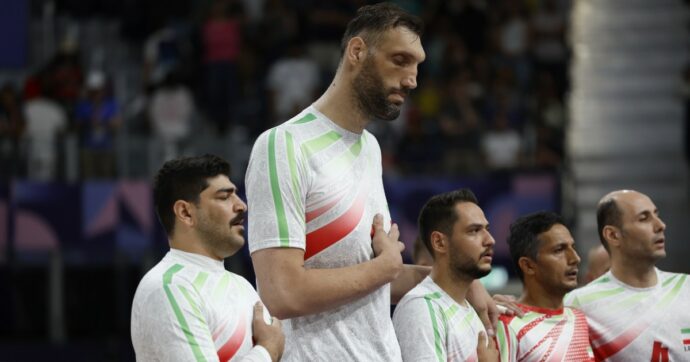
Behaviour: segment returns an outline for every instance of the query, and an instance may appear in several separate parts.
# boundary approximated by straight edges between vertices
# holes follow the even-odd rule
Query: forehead
[[[564,243],[574,243],[574,240],[568,228],[561,224],[554,224],[550,229],[538,235],[538,238],[540,242],[540,249],[549,247],[556,244]]]
[[[650,212],[654,212],[656,210],[656,206],[648,196],[635,192],[627,192],[619,195],[617,200],[622,213],[624,217],[632,217],[646,211]]]
[[[217,192],[218,190],[231,188],[235,188],[235,185],[231,182],[227,176],[223,175],[218,175],[207,179],[208,187],[201,193],[207,193],[211,194]]]
[[[480,224],[484,225],[488,223],[482,210],[479,206],[471,202],[461,202],[455,205],[455,211],[458,217],[458,222],[457,220],[456,225],[467,226],[465,225]]]
[[[426,56],[422,46],[420,37],[409,29],[403,26],[399,26],[394,28],[389,29],[382,33],[380,38],[376,46],[379,50],[385,53],[404,53],[410,55],[419,63],[423,62]]]

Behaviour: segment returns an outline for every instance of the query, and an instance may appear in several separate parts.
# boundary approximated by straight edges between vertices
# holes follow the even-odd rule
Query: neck
[[[553,290],[552,288],[544,288],[540,285],[529,281],[525,281],[522,295],[518,300],[519,303],[535,307],[550,309],[559,309],[563,308],[563,298],[565,293]]]
[[[430,274],[430,276],[435,283],[442,289],[454,300],[459,304],[464,304],[469,286],[475,280],[469,277],[462,278],[457,276],[451,271],[449,269],[447,265],[441,265],[435,263]]]
[[[169,244],[171,248],[177,249],[185,252],[198,254],[217,260],[224,260],[211,251],[213,250],[208,249],[204,243],[193,235],[176,231],[173,237],[169,237]]]
[[[315,107],[328,118],[339,126],[351,132],[361,134],[366,126],[371,121],[370,117],[364,115],[355,100],[350,80],[343,76],[342,64],[332,82],[324,94],[313,103]]]
[[[611,273],[620,281],[630,286],[637,288],[646,288],[654,286],[657,284],[657,276],[654,263],[645,262],[641,260],[636,260],[632,258],[628,258],[618,256],[612,256],[611,265]]]

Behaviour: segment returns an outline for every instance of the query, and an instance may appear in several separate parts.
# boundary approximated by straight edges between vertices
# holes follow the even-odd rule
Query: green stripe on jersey
[[[612,296],[621,293],[625,291],[625,289],[621,287],[615,289],[595,292],[591,293],[592,294],[585,295],[579,298],[581,305],[600,299]]]
[[[299,186],[297,175],[297,170],[296,159],[294,153],[294,143],[292,134],[288,132],[285,133],[286,139],[286,150],[287,152],[292,184],[292,193],[295,204],[297,206],[300,208],[299,214],[304,216],[304,208],[300,200],[301,190]]]
[[[315,115],[311,113],[307,113],[306,115],[299,119],[293,122],[293,124],[301,124],[308,123],[316,119],[316,117]]]
[[[436,319],[436,317],[431,300],[440,297],[440,295],[438,292],[425,296],[424,298],[427,304],[434,332],[435,350],[437,357],[439,362],[444,362],[441,338],[439,328]],[[434,298],[433,296],[437,294],[439,295]]]
[[[659,305],[659,307],[661,307],[665,306],[671,302],[677,295],[680,291],[683,284],[687,276],[688,275],[682,275],[682,276],[675,285],[672,290],[667,293],[662,300]]]
[[[225,272],[221,278],[216,286],[212,296],[213,300],[217,302],[221,300],[219,299],[224,296],[223,293],[226,290],[230,280],[230,274],[229,272]]]
[[[196,340],[188,325],[176,300],[169,286],[175,273],[179,272],[184,267],[179,264],[175,264],[166,271],[163,276],[163,284],[164,290],[180,326],[195,357],[196,361],[206,361]]]
[[[360,137],[350,148],[329,162],[324,166],[325,174],[332,175],[339,171],[342,172],[347,172],[351,166],[360,154],[362,149],[362,141],[363,137]]]
[[[669,278],[662,283],[662,286],[665,287],[669,284],[677,277],[679,276],[677,275],[673,275],[673,276]]]
[[[338,133],[334,131],[330,131],[320,136],[310,140],[302,144],[302,151],[307,159],[322,150],[330,146],[340,139],[342,136]]]
[[[690,328],[683,328],[682,330],[681,328],[681,333],[684,334],[690,334]]]
[[[279,235],[281,246],[288,246],[289,240],[287,221],[279,184],[277,171],[276,154],[275,141],[276,135],[276,130],[274,127],[269,134],[269,142],[268,147],[270,184],[275,207]]]
[[[201,291],[203,288],[208,278],[208,274],[209,273],[201,271],[203,272],[199,272],[195,279],[194,278],[193,284],[197,291]]]

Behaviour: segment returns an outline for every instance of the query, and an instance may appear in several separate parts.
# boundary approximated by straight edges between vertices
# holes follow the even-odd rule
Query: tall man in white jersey
[[[466,299],[467,291],[472,283],[490,272],[495,241],[489,232],[489,225],[473,193],[467,188],[433,196],[421,210],[418,222],[421,239],[433,258],[433,264],[431,274],[404,296],[396,308],[393,321],[404,361],[496,361],[498,353],[492,338],[488,349],[485,329],[478,315]]]
[[[690,279],[688,275],[666,272],[657,269],[655,263],[666,255],[664,231],[666,227],[655,205],[647,195],[631,190],[620,190],[609,193],[598,203],[597,220],[600,240],[609,253],[611,264],[610,271],[587,285],[568,294],[564,304],[579,308],[587,315],[592,346],[597,361],[690,361]]]
[[[166,162],[156,175],[154,183],[154,195],[156,212],[168,235],[171,249],[160,262],[143,277],[136,291],[133,303],[131,321],[131,337],[138,361],[278,361],[283,351],[284,339],[280,322],[274,318],[270,325],[264,321],[264,312],[257,293],[243,277],[225,270],[223,259],[237,252],[244,245],[243,224],[246,206],[236,193],[236,188],[229,179],[230,165],[217,156],[206,155],[197,157],[179,159]]]
[[[580,259],[575,249],[575,242],[560,216],[552,212],[537,212],[518,218],[511,226],[508,241],[511,256],[517,272],[523,284],[523,291],[517,302],[525,315],[521,316],[501,315],[496,335],[502,362],[531,361],[567,361],[574,362],[593,361],[593,355],[590,347],[587,321],[584,314],[576,309],[563,306],[563,298],[566,293],[576,288],[578,284],[578,267]]]
[[[249,211],[249,245],[260,295],[271,313],[285,320],[286,348],[284,359],[288,361],[325,360],[395,361],[402,359],[390,316],[390,306],[428,274],[429,267],[403,265],[397,225],[392,225],[383,187],[380,147],[375,137],[363,128],[374,119],[393,120],[397,118],[407,94],[416,87],[417,66],[426,58],[420,40],[422,25],[419,19],[390,4],[381,3],[360,8],[356,16],[348,25],[341,43],[342,57],[334,79],[324,94],[312,105],[290,120],[262,134],[253,146],[246,177]]]

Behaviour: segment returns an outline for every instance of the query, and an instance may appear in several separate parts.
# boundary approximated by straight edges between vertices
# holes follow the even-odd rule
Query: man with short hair
[[[177,361],[276,361],[280,359],[285,344],[280,321],[274,319],[268,324],[264,321],[267,317],[256,292],[243,277],[225,270],[223,259],[236,253],[244,245],[243,226],[247,206],[239,197],[235,186],[230,180],[230,165],[217,156],[205,156],[178,159],[166,162],[156,175],[154,183],[154,197],[156,213],[168,236],[171,249],[160,262],[143,277],[134,296],[131,320],[131,337],[138,360]]]
[[[580,259],[575,249],[575,242],[560,216],[552,212],[538,212],[521,217],[511,224],[508,242],[511,256],[517,273],[523,284],[523,292],[516,302],[525,314],[521,317],[517,316],[501,315],[496,335],[499,347],[501,361],[505,362],[526,361],[593,361],[593,356],[589,341],[588,327],[585,315],[579,310],[563,306],[563,295],[579,286],[577,276]]]
[[[486,331],[478,315],[466,299],[467,291],[472,283],[490,272],[495,241],[489,232],[489,225],[473,193],[468,188],[433,196],[423,207],[418,220],[420,236],[433,259],[432,273],[404,296],[394,311],[393,321],[404,361],[473,361],[477,360],[496,361],[497,353],[494,343],[487,347]]]
[[[645,194],[631,190],[618,190],[608,194],[600,200],[597,210],[597,223],[600,240],[609,253],[611,262],[610,270],[597,280],[568,294],[564,304],[579,308],[586,314],[589,325],[592,347],[597,361],[637,361],[641,360],[662,361],[690,361],[690,281],[687,274],[665,272],[656,268],[656,263],[666,255],[664,233],[666,226],[659,216],[659,211],[651,199]]]
[[[381,152],[377,139],[364,128],[375,120],[391,121],[397,118],[408,93],[416,87],[417,66],[426,58],[420,39],[422,32],[421,20],[388,3],[361,7],[347,27],[341,43],[342,57],[332,83],[317,101],[290,120],[263,133],[254,144],[247,171],[246,180],[249,209],[249,245],[260,295],[271,313],[285,319],[286,347],[285,361],[326,360],[396,361],[402,359],[390,316],[390,304],[398,300],[429,273],[429,267],[403,265],[397,225],[392,224],[383,186]],[[483,305],[474,300],[475,306],[493,313],[497,309],[482,297]],[[488,293],[475,283],[476,295]]]

